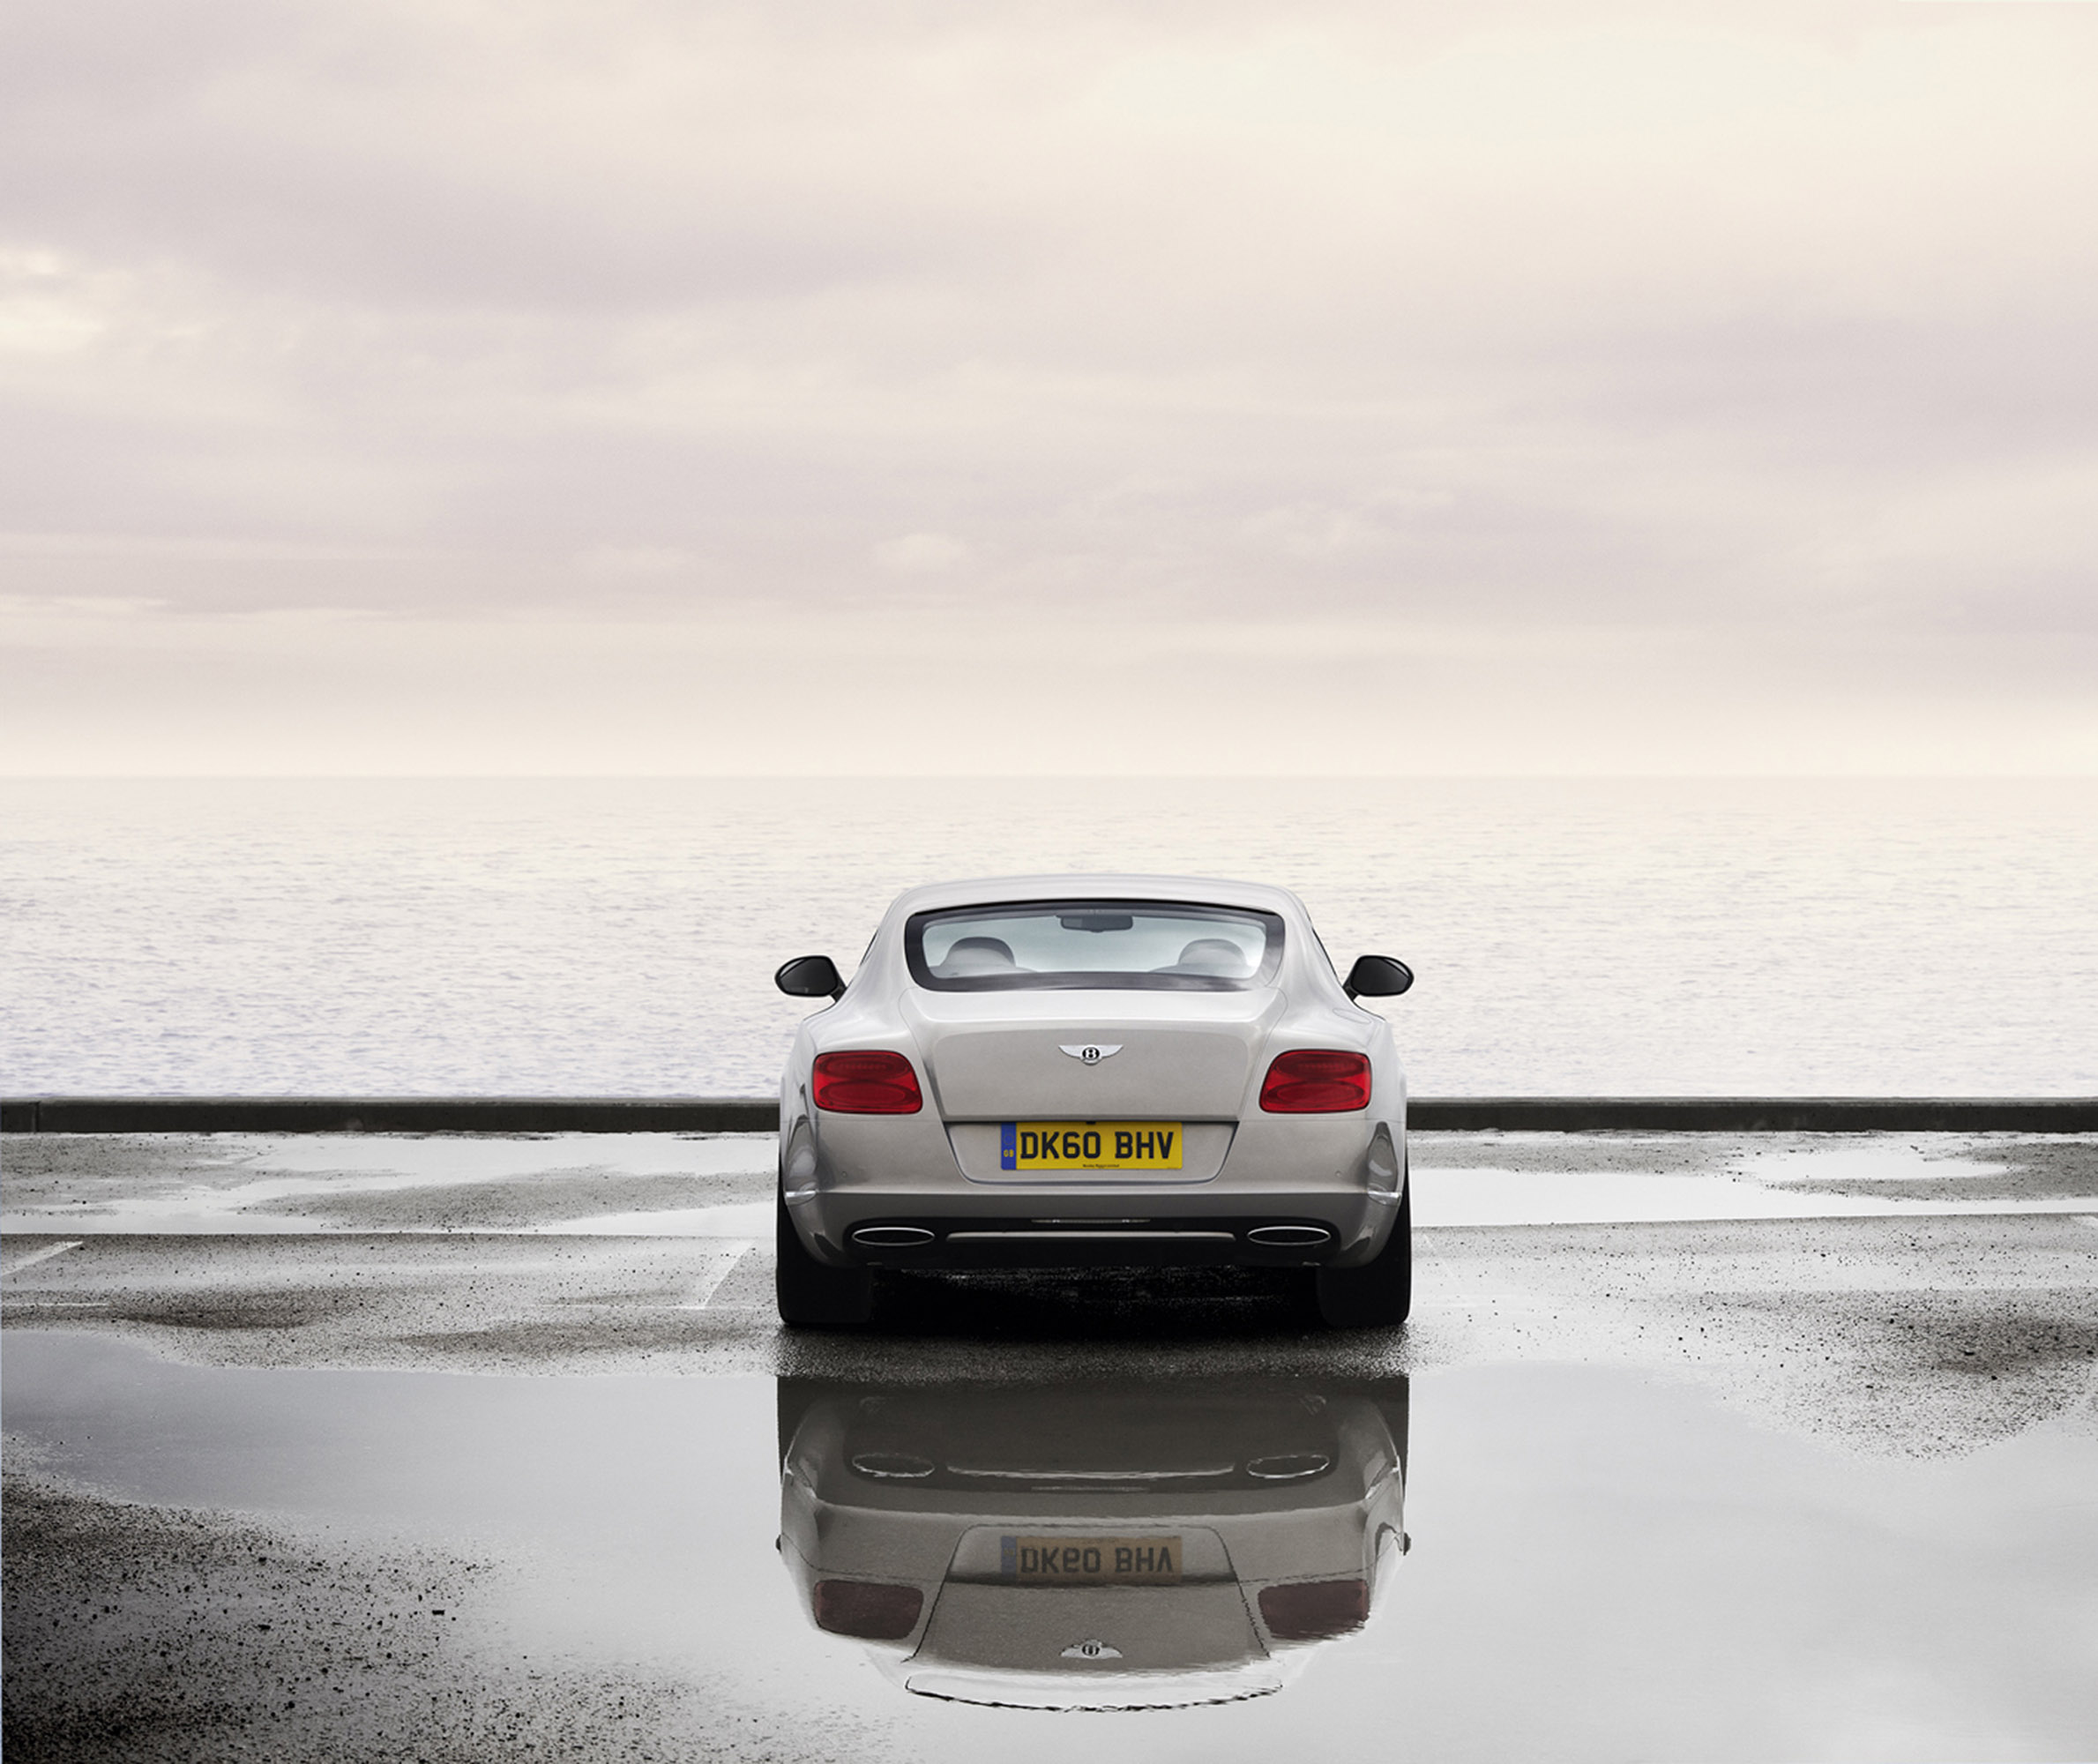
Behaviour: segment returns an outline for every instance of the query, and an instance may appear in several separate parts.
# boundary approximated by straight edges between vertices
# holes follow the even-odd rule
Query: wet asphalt
[[[852,1335],[782,1332],[770,1305],[769,1146],[750,1135],[615,1139],[16,1137],[1,1145],[0,1276],[6,1357],[4,1746],[13,1759],[1046,1756],[1075,1743],[1129,1757],[1263,1757],[1314,1744],[1437,1757],[2076,1758],[2098,1747],[2098,1145],[2080,1137],[1418,1135],[1416,1313],[1401,1332],[1320,1331],[1295,1282],[1275,1275],[896,1278]],[[982,1393],[1082,1388],[1161,1394],[1198,1388],[1375,1391],[1412,1410],[1404,1558],[1385,1566],[1363,1629],[1292,1656],[1292,1681],[1253,1703],[1140,1715],[1056,1715],[935,1702],[903,1691],[865,1644],[817,1631],[775,1551],[789,1390],[922,1394],[965,1414]]]

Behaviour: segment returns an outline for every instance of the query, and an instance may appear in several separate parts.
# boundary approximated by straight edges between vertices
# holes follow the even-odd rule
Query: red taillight
[[[1366,1108],[1370,1098],[1371,1075],[1370,1059],[1359,1053],[1324,1050],[1299,1050],[1280,1053],[1272,1063],[1261,1088],[1260,1107],[1269,1112],[1330,1112]]]
[[[886,1114],[919,1112],[923,1101],[914,1069],[906,1056],[891,1051],[870,1050],[825,1053],[816,1057],[813,1071],[813,1095],[816,1107],[831,1111]]]
[[[817,1582],[814,1588],[814,1616],[818,1627],[827,1632],[866,1640],[892,1641],[906,1638],[915,1626],[922,1603],[922,1593],[915,1587],[826,1580]]]
[[[1316,1640],[1337,1635],[1362,1626],[1369,1612],[1369,1586],[1363,1579],[1344,1580],[1269,1586],[1258,1595],[1261,1615],[1273,1638],[1279,1641]]]

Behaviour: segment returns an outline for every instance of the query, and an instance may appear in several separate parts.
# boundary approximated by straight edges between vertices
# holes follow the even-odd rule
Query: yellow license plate
[[[1178,1584],[1182,1577],[1182,1540],[1178,1536],[1142,1537],[1096,1536],[1031,1536],[1007,1535],[1001,1539],[1001,1567],[1006,1580],[1029,1585]]]
[[[1003,1171],[1139,1170],[1176,1170],[1182,1169],[1183,1129],[1178,1122],[1021,1122],[1001,1124],[1000,1167]]]

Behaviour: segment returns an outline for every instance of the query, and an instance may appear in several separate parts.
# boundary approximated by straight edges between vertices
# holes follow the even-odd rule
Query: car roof
[[[1268,885],[1218,878],[1128,873],[1050,874],[982,878],[925,885],[905,892],[890,907],[891,916],[952,907],[1036,901],[1100,899],[1154,901],[1244,908],[1303,916],[1303,904],[1291,891]]]

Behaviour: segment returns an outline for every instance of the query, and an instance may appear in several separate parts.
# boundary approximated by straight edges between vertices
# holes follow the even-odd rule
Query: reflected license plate
[[[1004,1577],[1017,1583],[1034,1585],[1120,1584],[1178,1584],[1182,1572],[1182,1541],[1180,1537],[1032,1536],[1008,1535],[1002,1538],[1001,1566]]]
[[[1021,1122],[1001,1123],[1000,1167],[1003,1171],[1178,1170],[1183,1167],[1183,1126],[1178,1122]]]

